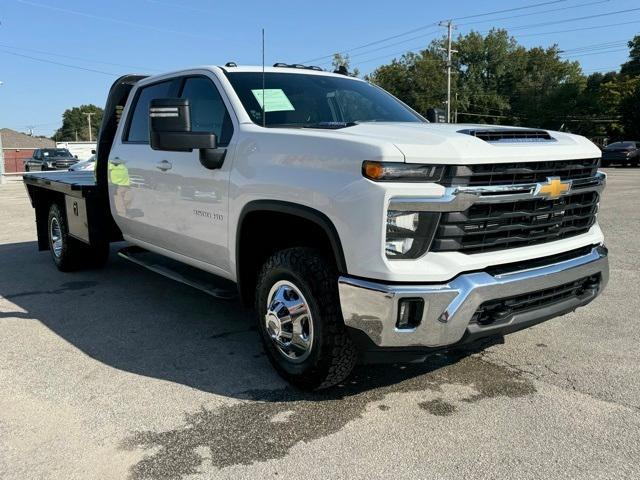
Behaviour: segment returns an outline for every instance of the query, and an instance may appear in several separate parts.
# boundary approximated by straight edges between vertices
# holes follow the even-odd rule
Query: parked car
[[[267,356],[280,374],[300,387],[317,390],[344,381],[358,361],[424,360],[437,351],[526,328],[589,304],[608,282],[607,251],[596,214],[607,176],[598,170],[600,150],[584,137],[561,132],[500,126],[431,123],[382,89],[359,79],[302,66],[240,67],[234,66],[193,68],[147,78],[135,75],[121,77],[110,89],[99,139],[95,174],[37,172],[24,175],[36,217],[39,249],[50,249],[54,263],[62,272],[106,263],[110,241],[125,240],[133,244],[119,251],[120,257],[227,300],[235,293],[254,314]],[[175,311],[176,322],[189,313]],[[130,281],[122,272],[122,289]]]
[[[35,150],[31,158],[25,161],[25,171],[65,170],[69,169],[69,167],[78,162],[77,158],[67,149],[52,148],[50,149],[39,149]]]
[[[640,142],[632,141],[619,141],[611,144],[604,148],[602,154],[602,159],[601,163],[604,168],[615,164],[633,166],[637,167],[640,166]]]
[[[95,169],[96,156],[94,153],[92,156],[85,160],[77,162],[69,168],[69,171],[94,171]]]

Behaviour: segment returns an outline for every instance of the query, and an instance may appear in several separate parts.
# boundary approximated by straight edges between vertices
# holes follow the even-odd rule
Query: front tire
[[[270,257],[261,269],[257,284],[256,306],[258,327],[268,358],[280,375],[293,384],[305,390],[313,390],[327,388],[339,383],[348,377],[356,363],[357,352],[346,330],[339,306],[336,270],[315,250],[308,248],[291,248],[278,252]]]

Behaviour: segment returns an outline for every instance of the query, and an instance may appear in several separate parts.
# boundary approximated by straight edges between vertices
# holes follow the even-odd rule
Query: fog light
[[[398,317],[396,327],[399,329],[412,329],[418,326],[421,321],[424,309],[424,300],[421,298],[404,298],[399,301],[398,312]]]

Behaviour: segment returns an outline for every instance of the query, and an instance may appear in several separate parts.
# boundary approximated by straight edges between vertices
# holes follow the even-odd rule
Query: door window
[[[190,77],[185,80],[182,92],[181,97],[189,100],[190,105],[191,127],[193,132],[201,132],[214,133],[217,138],[217,142],[219,146],[227,146],[233,133],[233,126],[228,112],[222,98],[213,82],[207,78],[203,77]]]
[[[150,85],[139,90],[135,104],[130,115],[126,140],[127,142],[145,143],[149,143],[149,104],[152,99],[169,97],[174,79]]]

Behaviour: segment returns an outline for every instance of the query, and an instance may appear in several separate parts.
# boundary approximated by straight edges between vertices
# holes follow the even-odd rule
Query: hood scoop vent
[[[518,143],[541,142],[551,142],[556,140],[545,130],[523,129],[464,129],[457,132],[470,135],[490,143]]]

